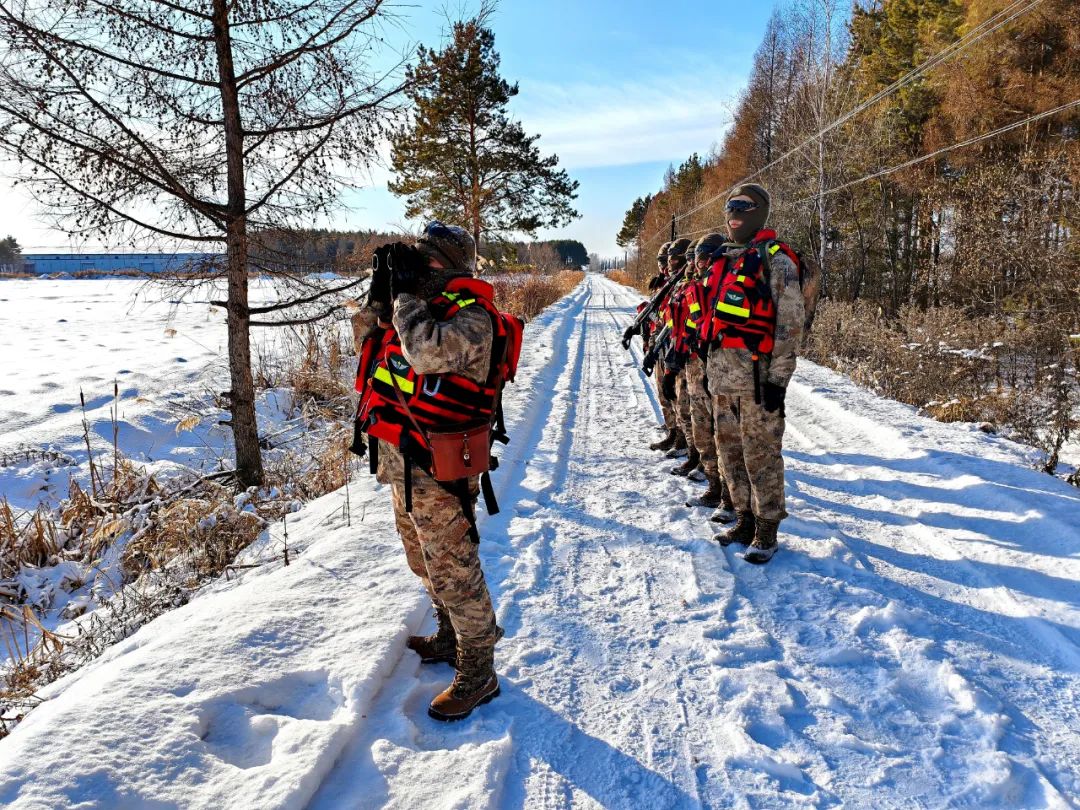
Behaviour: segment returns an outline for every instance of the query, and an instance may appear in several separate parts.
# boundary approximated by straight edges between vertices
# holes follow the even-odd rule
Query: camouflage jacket
[[[786,388],[795,370],[804,322],[804,300],[800,285],[797,265],[781,250],[770,258],[770,280],[773,299],[778,307],[773,352],[760,359],[760,383],[770,382]],[[749,351],[742,349],[724,349],[714,346],[708,353],[708,380],[710,393],[734,396],[754,395],[753,361]],[[731,260],[745,253],[746,246],[733,246],[724,254]]]
[[[424,375],[456,373],[482,384],[489,375],[494,334],[490,315],[479,306],[465,308],[445,322],[436,320],[425,300],[403,293],[395,299],[392,320],[402,345],[402,353],[415,371]],[[380,441],[378,479],[382,484],[402,478],[404,469],[402,458],[397,448]],[[378,325],[377,315],[370,307],[363,307],[352,319],[354,342],[358,348]]]

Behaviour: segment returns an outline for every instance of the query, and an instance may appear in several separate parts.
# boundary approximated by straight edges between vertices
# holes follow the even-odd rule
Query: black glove
[[[665,398],[673,403],[676,399],[676,372],[667,371],[662,379],[661,390]]]
[[[623,332],[622,343],[624,349],[629,349],[633,336],[637,333],[634,327],[630,326]]]
[[[354,433],[352,443],[348,450],[359,458],[363,458],[367,451],[367,445],[360,424],[360,419],[354,420]]]
[[[367,305],[376,311],[382,321],[388,321],[391,308],[391,253],[393,246],[388,244],[375,250],[372,260],[372,269],[371,282],[368,294]]]
[[[779,410],[781,417],[785,417],[785,405],[786,387],[774,384],[768,381],[764,383],[762,393],[762,403],[765,410],[770,413],[775,412]]]
[[[428,270],[426,258],[412,246],[399,242],[391,245],[391,297],[395,299],[402,294],[410,294],[415,295],[418,290],[421,277]]]
[[[649,282],[648,287],[650,291],[656,290],[663,286],[664,281],[664,277],[658,274],[652,277]]]

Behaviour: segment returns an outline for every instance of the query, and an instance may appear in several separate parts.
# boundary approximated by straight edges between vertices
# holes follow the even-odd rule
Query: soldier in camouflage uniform
[[[669,333],[668,342],[661,353],[655,371],[660,391],[672,404],[679,439],[665,455],[670,459],[687,455],[687,462],[672,470],[672,474],[681,474],[684,467],[687,471],[696,469],[699,461],[692,439],[692,427],[688,397],[685,392],[684,359],[671,349],[676,327],[673,318],[678,305],[680,294],[685,285],[685,278],[674,286],[661,306],[661,328],[668,328]],[[690,243],[689,239],[680,238],[670,244],[667,251],[667,279],[682,272],[685,266],[685,252]]]
[[[406,512],[405,461],[399,449],[387,441],[369,436],[368,443],[377,443],[377,481],[390,485],[396,526],[402,540],[410,569],[419,577],[435,608],[437,631],[428,637],[411,636],[406,644],[426,662],[449,662],[457,667],[453,683],[433,700],[428,713],[440,720],[458,719],[498,694],[499,688],[493,665],[495,643],[503,634],[497,624],[473,536],[472,513],[467,517],[461,497],[433,479],[424,469],[412,464],[411,512]],[[414,291],[393,296],[392,312],[376,293],[377,280],[373,279],[371,300],[353,319],[354,338],[359,342],[392,325],[400,340],[402,353],[417,375],[458,374],[482,384],[489,376],[493,335],[492,317],[480,306],[466,306],[447,320],[436,320],[427,303],[441,293],[451,279],[470,275],[475,265],[475,244],[465,230],[433,223],[415,247],[427,263],[427,271],[419,274]],[[473,504],[479,491],[478,476],[466,479]]]
[[[699,453],[701,467],[708,485],[707,491],[700,496],[689,500],[686,506],[714,508],[712,519],[718,522],[727,522],[735,517],[729,492],[720,470],[715,438],[715,418],[712,400],[706,378],[706,364],[699,351],[700,345],[696,339],[691,341],[691,351],[685,369],[694,440]],[[691,322],[700,326],[703,318],[704,297],[701,285],[711,265],[713,255],[725,243],[721,234],[709,234],[692,244],[687,253],[688,261],[691,265],[692,283],[696,285],[695,295],[689,297],[689,305],[684,307],[688,329]]]
[[[761,266],[767,267],[768,291],[775,309],[774,345],[767,354],[738,346],[728,336],[713,339],[708,356],[708,380],[716,415],[732,414],[731,420],[717,418],[715,424],[718,453],[737,513],[737,521],[733,528],[715,538],[723,545],[734,543],[751,545],[743,559],[755,563],[766,563],[776,551],[778,523],[787,516],[784,492],[784,467],[781,453],[785,419],[784,404],[786,389],[795,369],[804,321],[804,298],[800,288],[799,265],[792,252],[776,240],[775,232],[765,230],[770,202],[768,192],[757,184],[746,184],[735,189],[727,204],[727,227],[733,243],[724,254],[724,261],[714,264],[709,289],[730,269],[730,279],[738,275],[738,268],[760,260],[761,250],[768,254]],[[711,303],[720,308],[726,295]]]
[[[674,403],[663,390],[662,382],[664,374],[663,358],[657,362],[654,372],[654,382],[667,434],[664,438],[650,445],[650,449],[654,450],[678,452],[687,448],[686,436],[679,427]],[[655,293],[665,282],[668,277],[668,249],[672,243],[666,242],[660,248],[657,255],[658,273],[650,282],[650,292]],[[651,326],[654,332],[659,332],[663,326],[657,314]],[[647,353],[650,346],[649,337],[648,332],[643,331],[643,351]]]
[[[672,348],[668,355],[670,368],[675,369],[676,415],[678,425],[688,438],[688,455],[685,461],[671,470],[672,475],[685,476],[701,475],[696,471],[711,459],[715,469],[715,449],[702,451],[703,443],[702,425],[699,416],[695,421],[695,399],[697,394],[691,381],[698,376],[695,361],[700,362],[689,343],[690,336],[687,324],[690,314],[687,310],[686,294],[694,281],[693,255],[697,242],[691,242],[687,239],[681,239],[671,245],[673,250],[686,243],[677,271],[686,266],[685,276],[672,291],[672,327],[673,331]],[[709,435],[711,444],[711,429]]]

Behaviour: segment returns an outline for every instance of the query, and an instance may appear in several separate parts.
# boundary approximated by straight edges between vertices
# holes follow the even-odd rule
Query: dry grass
[[[159,509],[154,519],[127,541],[121,556],[121,568],[126,581],[133,581],[146,572],[172,569],[180,575],[180,584],[192,590],[223,572],[241,550],[251,544],[267,525],[267,521],[255,511],[236,509],[232,494],[223,487],[215,487],[203,497],[181,498]]]
[[[63,545],[58,539],[59,533],[47,510],[43,506],[19,521],[5,497],[0,503],[0,597],[7,597],[15,601],[19,586],[12,580],[23,566],[41,567],[55,562]]]
[[[605,276],[616,283],[633,288],[637,289],[638,285],[635,279],[630,274],[623,270],[614,270],[608,272]]]
[[[525,273],[494,276],[486,279],[495,287],[495,304],[501,309],[509,312],[527,321],[535,317],[546,308],[571,292],[584,279],[584,272],[563,270],[553,275],[529,274]]]
[[[885,396],[918,407],[938,420],[982,423],[985,430],[1001,430],[1023,442],[1045,451],[1047,471],[1053,472],[1063,443],[1080,427],[1080,391],[1077,384],[1078,352],[1062,339],[1062,329],[1023,318],[973,317],[956,308],[942,306],[930,309],[906,308],[894,318],[886,318],[873,304],[825,301],[820,307],[805,351],[809,358],[837,370]]]

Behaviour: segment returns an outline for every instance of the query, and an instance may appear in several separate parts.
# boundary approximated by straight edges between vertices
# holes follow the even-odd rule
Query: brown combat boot
[[[432,718],[442,721],[451,721],[463,719],[469,715],[476,706],[489,702],[500,694],[500,686],[493,667],[494,646],[479,650],[462,648],[458,650],[457,672],[451,685],[434,699],[429,706],[428,713]]]
[[[686,437],[681,430],[676,429],[677,436],[674,445],[665,453],[665,457],[669,459],[674,459],[687,455],[688,449],[688,445]]]
[[[672,449],[676,442],[677,438],[677,429],[670,429],[665,437],[662,439],[649,445],[649,450],[666,451]]]
[[[407,647],[415,652],[420,656],[422,663],[438,663],[445,662],[453,665],[456,660],[456,636],[448,614],[443,610],[436,607],[435,614],[437,622],[437,629],[435,633],[427,636],[408,636]]]
[[[709,486],[705,493],[698,497],[689,499],[685,504],[689,507],[698,507],[715,508],[721,505],[725,488],[723,483],[723,479],[719,476],[710,476],[707,478]]]
[[[736,524],[726,532],[715,535],[713,539],[722,546],[728,546],[735,543],[748,545],[753,542],[755,534],[755,518],[751,510],[737,512]]]
[[[688,476],[692,471],[696,470],[700,462],[700,455],[696,447],[690,446],[687,458],[682,464],[670,470],[671,474],[684,477]]]
[[[756,522],[756,527],[753,541],[743,558],[746,562],[754,564],[765,564],[773,557],[778,547],[777,536],[779,521],[762,519],[758,518]]]
[[[725,524],[730,523],[736,519],[736,513],[731,495],[730,490],[725,481],[723,484],[723,490],[721,503],[716,510],[710,517],[710,521]]]

